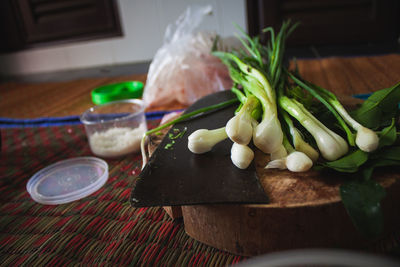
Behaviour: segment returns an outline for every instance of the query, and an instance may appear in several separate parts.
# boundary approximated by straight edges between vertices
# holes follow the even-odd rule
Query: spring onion
[[[253,111],[259,103],[256,97],[252,95],[246,98],[245,102],[238,113],[227,122],[226,127],[226,132],[229,137],[232,141],[243,145],[247,145],[250,141],[252,137],[253,130],[252,121],[253,120],[252,115]]]
[[[282,108],[286,111],[297,120],[298,120],[303,127],[307,129],[314,138],[317,144],[319,150],[324,158],[330,161],[336,160],[344,155],[348,152],[348,146],[346,141],[340,136],[329,129],[316,118],[307,110],[306,110],[302,104],[298,102],[294,99],[291,99],[285,96],[281,96],[283,97],[279,97],[279,102]]]
[[[280,159],[277,159],[269,162],[265,168],[270,169],[270,168],[287,169],[292,172],[303,172],[307,171],[313,166],[313,162],[312,161],[307,155],[302,152],[298,151],[294,151],[287,156]]]
[[[237,143],[233,143],[231,150],[231,159],[234,165],[237,167],[241,169],[245,169],[249,166],[252,161],[254,157],[254,153],[253,150],[246,145],[242,145]]]
[[[379,138],[377,134],[372,130],[362,125],[358,122],[352,118],[334,94],[320,87],[314,85],[314,88],[318,90],[325,95],[325,98],[335,109],[346,122],[349,125],[357,132],[355,141],[357,146],[363,151],[367,152],[371,152],[377,149],[379,145]]]
[[[285,110],[281,110],[281,114],[284,120],[284,121],[289,129],[289,132],[292,138],[292,142],[296,150],[304,153],[314,162],[316,162],[319,156],[319,152],[315,149],[308,143],[304,140],[302,135],[300,131],[295,127],[293,122]]]
[[[321,87],[315,85],[308,82],[302,81],[291,74],[291,78],[295,80],[300,85],[305,89],[316,94],[317,94],[330,104],[343,119],[345,122],[357,132],[355,142],[358,147],[363,151],[367,152],[371,152],[378,148],[379,144],[379,138],[377,134],[372,130],[362,125],[358,122],[352,118],[334,94],[327,90]]]
[[[263,112],[261,122],[256,125],[253,130],[253,142],[255,146],[265,153],[271,153],[279,149],[283,138],[281,127],[277,114],[277,109],[275,97],[275,93],[267,79],[260,71],[253,67],[244,63],[236,56],[232,54],[223,52],[214,52],[215,55],[222,59],[231,71],[231,73],[235,71],[236,73],[240,71],[240,75],[236,75],[235,82],[240,83],[243,87],[260,101]]]
[[[226,132],[225,127],[223,127],[216,129],[212,130],[204,129],[200,129],[193,132],[188,138],[188,147],[190,151],[196,154],[200,154],[208,152],[218,143],[228,138],[228,136]]]
[[[274,152],[270,154],[270,157],[271,161],[283,158],[287,156],[288,154],[286,149],[284,145],[282,144],[279,149]]]
[[[290,143],[286,135],[284,133],[283,143],[281,151],[283,152],[281,157],[275,155],[275,158],[271,153],[271,161],[266,165],[266,169],[276,168],[281,169],[287,169],[293,172],[304,172],[309,170],[313,165],[313,161],[304,153],[300,151],[296,151]]]
[[[317,88],[310,87],[308,83],[303,81],[299,78],[289,72],[287,72],[289,77],[293,80],[300,86],[309,92],[313,96],[321,102],[331,113],[337,120],[339,124],[345,132],[347,136],[348,143],[353,147],[355,143],[353,134],[351,130],[349,128],[346,123],[337,111],[334,106],[332,106],[330,101],[330,97],[327,97],[327,91],[325,92],[321,92],[321,90],[316,90]]]

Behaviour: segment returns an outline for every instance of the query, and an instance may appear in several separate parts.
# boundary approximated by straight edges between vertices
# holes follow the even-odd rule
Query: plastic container
[[[144,111],[144,103],[142,100],[134,99],[132,100],[124,100],[111,102],[106,104],[93,107],[84,112],[81,116],[81,121],[84,125],[91,150],[97,156],[105,158],[114,158],[140,151],[140,143],[143,136],[147,129],[146,121]]]
[[[27,189],[33,200],[41,204],[56,205],[71,202],[85,197],[95,192],[104,185],[108,178],[108,165],[104,160],[93,157],[78,157],[57,162],[42,169],[32,176],[27,184]]]

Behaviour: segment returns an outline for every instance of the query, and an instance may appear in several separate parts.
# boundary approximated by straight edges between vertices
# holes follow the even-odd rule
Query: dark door
[[[301,22],[301,24],[288,41],[288,45],[310,45],[333,44],[368,43],[395,42],[399,36],[400,17],[398,0],[247,0],[247,11],[249,34],[254,35],[259,34],[262,29],[268,26],[272,26],[276,29],[280,26],[283,20],[289,19]]]

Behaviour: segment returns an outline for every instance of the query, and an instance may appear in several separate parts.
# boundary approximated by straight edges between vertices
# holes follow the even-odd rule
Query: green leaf
[[[380,150],[374,153],[373,153],[372,157],[374,160],[377,159],[384,159],[400,161],[400,146],[390,146],[392,147],[388,147],[383,150]]]
[[[400,83],[398,83],[392,87],[380,90],[374,93],[356,110],[352,114],[353,118],[361,124],[366,127],[370,128],[375,129],[383,125],[395,117],[398,111],[398,105],[400,101]]]
[[[358,171],[359,167],[365,163],[368,159],[368,153],[365,152],[360,150],[355,150],[355,151],[337,160],[328,162],[321,164],[325,167],[333,169],[337,171],[342,172],[353,173]]]
[[[382,149],[370,154],[370,160],[368,161],[366,166],[364,166],[362,171],[364,179],[370,179],[374,170],[375,169],[379,167],[398,166],[400,166],[400,147],[398,146],[393,146],[391,147],[386,147],[383,151]]]
[[[392,124],[389,126],[383,129],[379,137],[379,148],[386,146],[389,146],[394,144],[397,138],[397,136],[395,124],[395,120],[396,119],[392,118]]]
[[[364,167],[362,171],[363,177],[365,180],[371,179],[373,171],[377,168],[380,167],[396,166],[400,166],[400,161],[398,160],[388,159],[384,159],[380,158],[382,159],[374,159],[372,163]]]
[[[371,238],[375,238],[381,235],[383,231],[384,222],[381,207],[381,200],[386,196],[385,189],[379,184],[372,180],[362,180],[364,181],[352,180],[354,181],[349,181],[341,185],[340,190],[341,199],[355,227],[365,236]]]

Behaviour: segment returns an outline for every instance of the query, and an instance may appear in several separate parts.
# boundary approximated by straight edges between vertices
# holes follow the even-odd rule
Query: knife
[[[263,189],[256,174],[254,161],[247,169],[243,170],[235,167],[231,161],[230,154],[232,143],[229,138],[219,143],[209,152],[202,154],[193,154],[187,147],[187,137],[193,132],[201,128],[212,129],[223,127],[233,115],[238,105],[232,105],[176,124],[171,128],[150,158],[148,163],[137,178],[131,193],[131,206],[136,207],[196,205],[211,204],[257,204],[268,203],[268,198]],[[191,112],[197,109],[232,99],[236,97],[231,91],[222,91],[205,97],[199,100],[187,109],[185,113]],[[177,132],[185,134],[180,138],[170,139],[170,135],[175,136]]]

